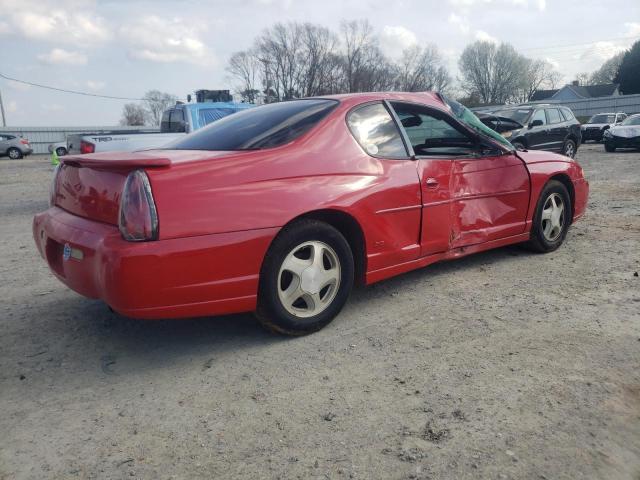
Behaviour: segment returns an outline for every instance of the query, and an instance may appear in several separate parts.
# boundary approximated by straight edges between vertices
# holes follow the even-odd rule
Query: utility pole
[[[0,92],[0,112],[2,116],[2,126],[5,127],[6,127],[6,121],[4,109],[2,100],[1,91]]]

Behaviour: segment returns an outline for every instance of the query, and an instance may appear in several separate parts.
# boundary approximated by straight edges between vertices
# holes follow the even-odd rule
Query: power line
[[[104,95],[87,92],[72,90],[64,89],[47,85],[40,84],[10,77],[0,72],[0,77],[11,81],[31,86],[72,94],[94,97],[109,99],[119,100],[140,101],[145,100],[142,98],[122,97],[116,96]]]

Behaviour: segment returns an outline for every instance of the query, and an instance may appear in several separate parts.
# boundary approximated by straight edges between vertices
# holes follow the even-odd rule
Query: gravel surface
[[[46,209],[51,167],[42,156],[18,161],[0,160],[0,315],[0,479],[159,478],[564,479],[640,479],[640,277],[640,152],[605,154],[601,144],[581,148],[578,156],[592,185],[587,216],[570,229],[565,244],[553,254],[538,255],[514,246],[432,266],[355,292],[341,315],[324,330],[308,337],[289,339],[263,332],[251,315],[172,321],[135,321],[111,313],[103,303],[82,298],[57,281],[37,253],[31,235],[32,215]]]

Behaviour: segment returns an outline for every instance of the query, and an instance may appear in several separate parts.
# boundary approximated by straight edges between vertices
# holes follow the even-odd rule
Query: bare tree
[[[575,78],[575,80],[579,86],[589,85],[590,78],[589,74],[586,72],[581,72],[583,73],[578,73]]]
[[[402,91],[425,91],[432,90],[444,92],[451,82],[451,78],[446,68],[443,64],[436,45],[429,45],[423,48],[419,46],[415,46],[405,49],[400,60],[397,65],[396,89]]]
[[[126,126],[141,126],[145,125],[147,116],[144,107],[138,104],[132,103],[126,103],[123,108],[122,117],[119,124]]]
[[[551,63],[545,60],[525,58],[523,62],[523,69],[520,76],[520,82],[518,88],[514,93],[511,100],[518,102],[525,102],[529,101],[535,92],[540,89],[548,89],[555,88],[561,77],[560,72],[555,71]]]
[[[620,68],[625,52],[623,51],[604,62],[600,68],[591,74],[590,81],[591,85],[596,85],[609,84],[613,83]]]
[[[303,96],[311,96],[321,94],[334,93],[336,73],[338,65],[334,52],[336,51],[338,42],[336,35],[326,28],[308,23],[304,23],[301,28],[301,34],[304,52],[301,57],[302,65],[302,72],[300,90]]]
[[[464,49],[459,61],[459,66],[462,73],[462,89],[470,96],[476,95],[483,104],[502,104],[512,99],[522,84],[522,75],[526,70],[527,59],[521,55],[509,44],[502,44],[498,46],[494,43],[482,41],[476,41]]]
[[[261,68],[262,66],[254,51],[241,51],[233,54],[226,69],[229,73],[241,82],[241,86],[238,89],[244,100],[249,102],[254,103],[259,92],[257,88],[260,80]]]
[[[177,97],[173,95],[156,90],[152,90],[147,92],[143,98],[143,101],[148,117],[149,124],[153,126],[159,126],[163,111],[175,104]]]

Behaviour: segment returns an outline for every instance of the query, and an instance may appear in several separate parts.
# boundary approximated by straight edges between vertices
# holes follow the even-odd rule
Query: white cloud
[[[481,30],[477,30],[475,34],[475,39],[479,41],[489,42],[497,44],[499,43],[499,40],[486,32]]]
[[[457,27],[460,31],[460,32],[464,34],[468,34],[470,30],[469,20],[465,17],[460,16],[454,13],[451,13],[448,18],[448,22],[453,25]]]
[[[590,60],[594,59],[602,61],[606,60],[610,58],[620,52],[625,50],[625,47],[616,44],[608,41],[604,41],[602,42],[596,42],[581,54],[579,58],[582,60]]]
[[[53,103],[55,104],[42,104],[41,106],[43,110],[50,112],[59,112],[65,110],[64,106],[57,104]]]
[[[129,47],[129,55],[134,58],[163,63],[174,62],[187,62],[199,64],[211,64],[215,60],[199,37],[199,32],[197,28],[189,25],[180,18],[166,19],[151,15],[125,25],[120,30],[121,35]]]
[[[11,30],[8,23],[4,22],[5,21],[0,21],[0,35],[10,33]]]
[[[417,37],[412,31],[402,26],[384,26],[380,35],[380,44],[384,53],[392,57],[397,57],[401,55],[403,50],[417,43]]]
[[[88,80],[86,83],[87,87],[91,90],[95,91],[103,89],[106,85],[106,83],[102,81],[98,81]]]
[[[8,113],[13,113],[17,111],[18,110],[18,106],[16,101],[11,101],[7,103],[6,109]]]
[[[7,81],[6,84],[10,88],[17,91],[25,91],[30,90],[31,86],[26,84],[12,81]]]
[[[463,10],[467,11],[472,8],[483,6],[490,4],[496,5],[497,7],[510,6],[523,7],[528,8],[531,6],[541,11],[546,10],[546,0],[449,0],[450,4],[459,10]]]
[[[629,36],[633,37],[640,36],[640,23],[636,22],[625,22],[624,24],[627,30],[626,34]]]
[[[95,2],[79,1],[24,0],[19,1],[5,0],[0,3],[0,9],[3,13],[4,20],[0,26],[0,31],[8,31],[13,32],[29,39],[62,43],[87,45],[105,42],[110,37],[110,33],[104,21],[98,14]]]
[[[55,48],[46,54],[41,54],[36,57],[43,63],[56,65],[60,64],[71,65],[85,65],[87,62],[87,56],[79,52],[69,51],[59,48]]]

